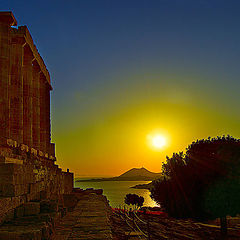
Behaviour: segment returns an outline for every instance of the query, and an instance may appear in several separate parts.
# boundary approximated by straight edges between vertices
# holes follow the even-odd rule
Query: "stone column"
[[[45,76],[42,73],[40,76],[40,140],[41,150],[45,153],[49,153],[50,147],[50,87],[47,81]]]
[[[46,106],[45,95],[45,91],[46,79],[43,73],[41,73],[40,76],[40,150],[44,152],[45,154],[46,150],[46,140],[45,142],[46,136],[46,126],[45,122],[46,116]]]
[[[32,141],[32,111],[33,113],[32,104],[32,76],[33,78],[32,71],[33,67],[32,66],[32,62],[34,58],[32,53],[31,50],[28,45],[25,45],[24,48],[23,70],[23,142],[30,147],[32,147],[33,146]]]
[[[0,15],[0,143],[5,143],[7,138],[9,138],[9,109],[8,92],[10,64],[10,54],[11,38],[10,33],[11,35],[11,26],[17,24],[16,21],[11,13],[1,12]]]
[[[18,142],[19,143],[23,143],[23,68],[22,70],[23,62],[23,45],[25,41],[24,38],[16,37],[13,33],[10,54],[10,71],[9,94],[9,107],[10,111],[9,114],[10,118],[9,123],[10,134],[10,138]]]
[[[33,148],[38,149],[40,149],[40,87],[39,89],[40,81],[40,76],[41,70],[37,61],[35,59],[33,62],[33,70],[32,89],[32,132]]]
[[[46,121],[45,119],[46,123],[46,152],[48,153],[50,152],[50,148],[51,134],[50,117],[50,86],[47,82],[46,87],[45,93],[46,109]]]

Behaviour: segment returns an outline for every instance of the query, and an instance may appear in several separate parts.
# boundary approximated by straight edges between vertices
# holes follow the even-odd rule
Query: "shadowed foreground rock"
[[[84,239],[84,240],[91,239],[112,239],[112,234],[110,226],[110,220],[109,220],[111,212],[108,202],[105,196],[91,193],[84,195],[80,195],[78,198],[79,200],[75,208],[64,217],[61,219],[60,223],[56,228],[54,236],[51,240]]]
[[[102,189],[94,190],[89,190],[73,189],[73,193],[64,195],[64,207],[60,205],[55,201],[44,200],[39,202],[30,202],[23,205],[13,212],[14,217],[0,226],[0,240],[49,240],[88,239],[112,239],[112,235],[110,223],[111,210],[106,197],[102,195]]]

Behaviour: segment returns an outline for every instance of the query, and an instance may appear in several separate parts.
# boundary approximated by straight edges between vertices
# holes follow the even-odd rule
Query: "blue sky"
[[[50,73],[53,87],[52,98],[52,137],[56,143],[59,162],[64,167],[69,166],[80,174],[87,171],[91,174],[102,174],[102,169],[94,171],[89,165],[82,169],[78,166],[83,160],[97,165],[104,161],[110,166],[103,174],[118,173],[123,169],[143,165],[154,171],[159,170],[166,154],[180,150],[197,138],[223,134],[230,134],[236,137],[240,136],[239,122],[240,118],[239,107],[240,43],[240,5],[240,1],[206,0],[193,1],[181,0],[140,0],[122,1],[104,0],[40,1],[9,1],[0,1],[0,10],[12,10],[19,25],[27,25]],[[140,119],[148,125],[147,129],[166,128],[172,134],[172,146],[158,156],[138,150],[138,160],[130,160],[137,150],[136,144],[132,143],[134,150],[132,154],[128,154],[130,142],[123,140],[130,137]],[[115,150],[111,144],[116,135],[121,134],[128,129]],[[117,157],[119,166],[118,170],[108,159]],[[177,141],[178,129],[184,129],[181,143]],[[110,147],[113,154],[107,154]],[[167,119],[163,125],[162,118]],[[77,143],[69,143],[70,139]],[[133,139],[138,137],[133,134]],[[170,119],[176,118],[175,122]]]

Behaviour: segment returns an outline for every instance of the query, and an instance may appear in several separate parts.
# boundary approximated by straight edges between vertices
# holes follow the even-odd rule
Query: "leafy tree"
[[[143,206],[144,200],[144,199],[141,195],[138,200],[138,203],[137,204],[139,208]]]
[[[229,136],[224,137],[211,138],[199,140],[188,146],[184,155],[183,152],[173,154],[171,158],[167,157],[166,162],[162,166],[162,171],[164,175],[164,180],[158,180],[153,182],[153,187],[151,191],[151,197],[157,202],[164,206],[168,213],[174,217],[184,218],[189,217],[200,219],[213,219],[220,217],[221,221],[222,233],[226,235],[226,215],[234,216],[240,212],[240,140]]]
[[[144,199],[142,196],[138,196],[137,194],[127,194],[125,197],[125,203],[128,205],[132,204],[133,205],[136,207],[138,207],[138,208],[142,206],[143,205]]]

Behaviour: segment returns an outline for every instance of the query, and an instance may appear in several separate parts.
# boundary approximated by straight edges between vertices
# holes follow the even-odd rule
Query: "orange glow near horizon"
[[[198,139],[206,138],[209,136],[214,137],[218,135],[229,134],[235,137],[240,136],[239,127],[239,122],[237,117],[229,119],[227,112],[223,108],[221,113],[215,111],[210,105],[204,104],[200,101],[178,101],[172,97],[170,100],[166,97],[161,95],[159,100],[148,101],[143,99],[142,101],[134,102],[134,99],[124,102],[125,98],[117,96],[115,101],[109,101],[112,96],[107,96],[103,104],[88,110],[90,113],[85,115],[78,111],[78,104],[74,110],[74,118],[69,118],[70,114],[66,114],[61,118],[57,118],[53,125],[53,140],[56,144],[57,163],[64,169],[68,168],[75,173],[75,176],[117,176],[132,168],[139,168],[144,167],[150,171],[155,172],[161,172],[162,162],[166,161],[166,155],[171,157],[174,152],[185,151],[189,144]],[[139,98],[145,95],[141,94]]]

